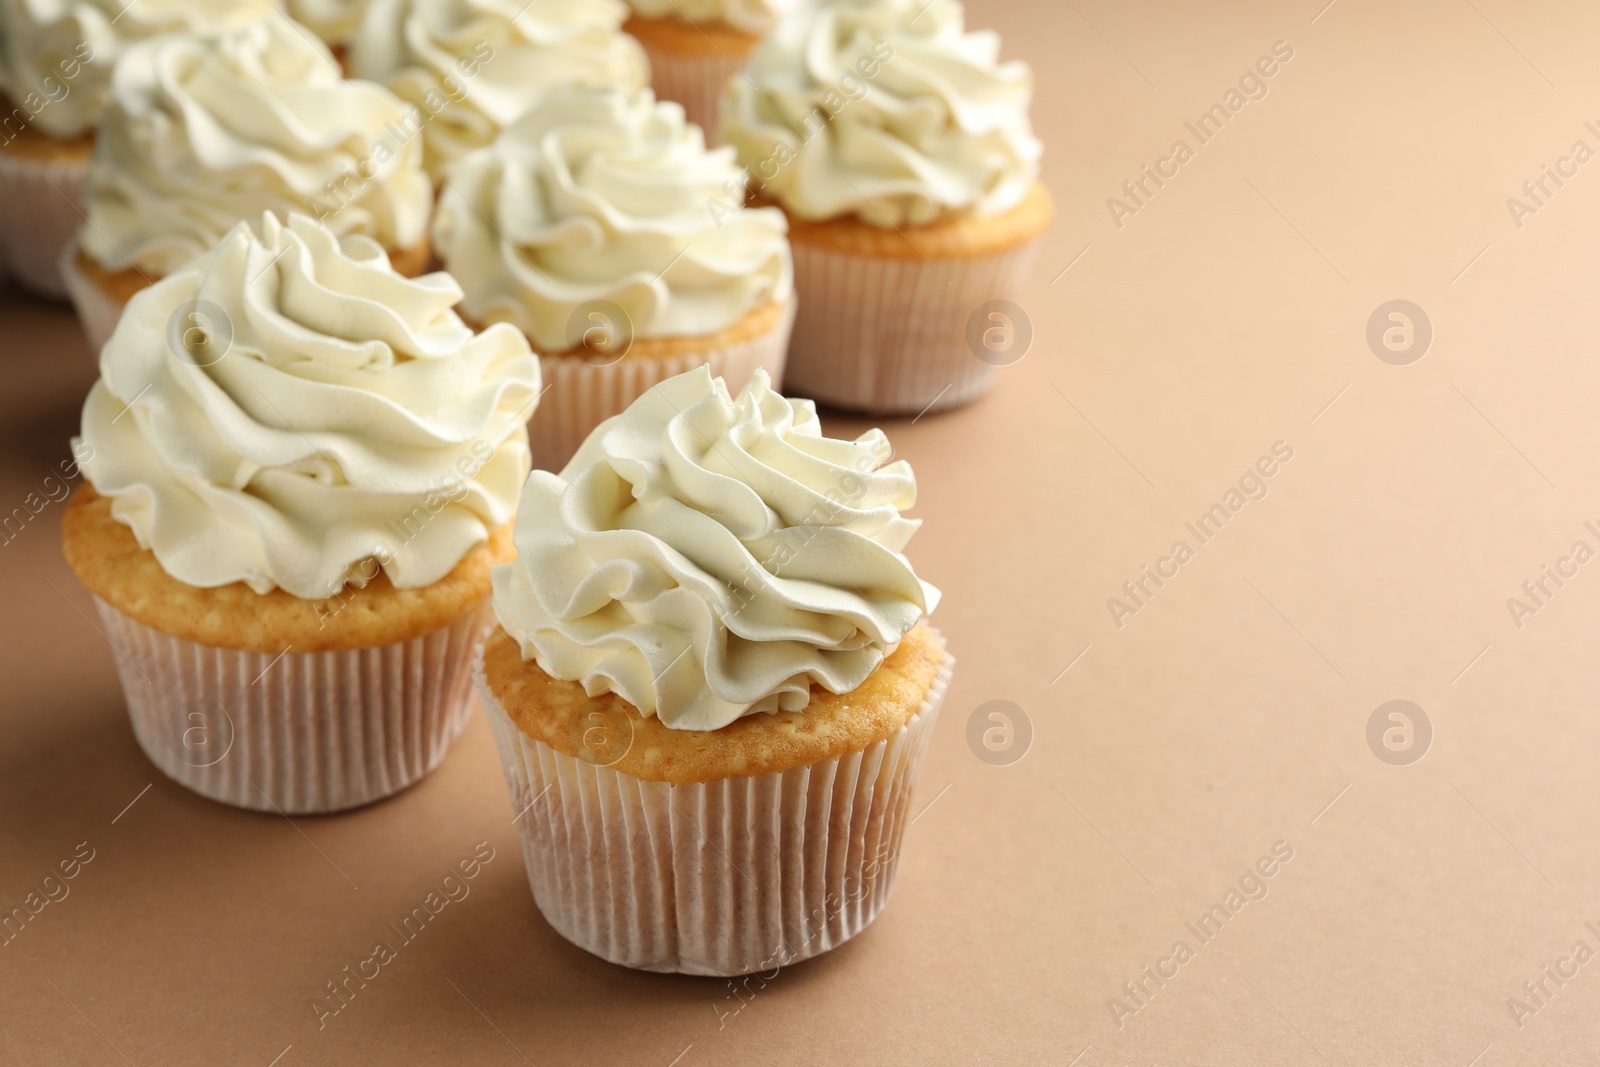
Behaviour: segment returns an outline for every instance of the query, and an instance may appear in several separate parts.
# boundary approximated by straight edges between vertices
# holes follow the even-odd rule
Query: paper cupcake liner
[[[842,408],[874,414],[912,414],[955,407],[981,397],[993,387],[999,367],[978,358],[968,339],[969,320],[978,306],[993,299],[1015,299],[1041,241],[1037,239],[995,255],[931,262],[922,258],[882,259],[792,242],[796,293],[807,309],[795,328],[787,371],[786,392]]]
[[[719,101],[729,79],[735,75],[745,57],[711,52],[685,53],[662,48],[641,37],[640,42],[650,62],[651,84],[657,99],[677,102],[684,108],[687,119],[701,127],[708,145],[718,143]]]
[[[776,390],[783,382],[790,334],[795,321],[795,300],[791,300],[775,327],[767,333],[730,345],[663,358],[625,356],[611,365],[595,366],[573,355],[541,356],[541,374],[547,390],[529,421],[530,444],[534,467],[559,472],[599,423],[623,411],[648,389],[669,378],[708,364],[714,376],[722,376],[735,396],[761,367],[767,370]]]
[[[288,814],[326,813],[352,808],[395,795],[436,768],[470,716],[472,653],[486,626],[476,610],[456,623],[407,642],[363,650],[275,655],[210,647],[170,636],[137,622],[96,597],[116,659],[137,740],[148,757],[169,778],[210,799],[237,807]]]
[[[861,932],[880,913],[893,887],[915,782],[952,672],[949,654],[919,710],[898,733],[859,752],[777,773],[680,785],[646,781],[562,753],[522,733],[490,691],[483,674],[480,648],[473,671],[499,750],[523,844],[525,865],[536,903],[553,928],[572,943],[610,962],[641,970],[720,976],[765,972],[828,951]]]
[[[100,351],[113,333],[125,306],[114,297],[106,293],[77,266],[78,247],[75,239],[62,250],[59,260],[59,272],[90,346],[91,352],[97,360]]]
[[[63,248],[71,242],[84,217],[79,210],[82,189],[88,170],[87,160],[45,160],[25,158],[0,148],[0,251],[6,270],[19,286],[39,296],[65,301],[69,293],[58,269]]]

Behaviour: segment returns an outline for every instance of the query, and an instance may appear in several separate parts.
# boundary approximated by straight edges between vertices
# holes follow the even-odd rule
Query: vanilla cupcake
[[[718,128],[718,102],[728,78],[738,71],[752,50],[784,14],[810,0],[629,0],[634,13],[622,28],[641,42],[650,61],[652,87],[659,98],[680,103],[690,120],[713,136]]]
[[[507,326],[475,333],[451,311],[461,292],[444,273],[409,280],[392,269],[380,245],[361,235],[343,239],[304,215],[283,224],[268,213],[255,231],[240,223],[208,255],[134,296],[101,356],[102,375],[88,397],[75,450],[88,483],[70,502],[63,524],[66,557],[95,600],[114,651],[138,743],[167,776],[210,798],[237,806],[290,813],[342,810],[397,793],[435,768],[469,713],[471,652],[486,627],[490,566],[512,558],[508,524],[529,465],[524,424],[538,397],[538,366],[521,335]]]
[[[880,911],[891,890],[915,779],[952,669],[942,638],[922,621],[940,595],[916,575],[901,551],[921,523],[900,516],[915,501],[915,480],[879,430],[850,441],[823,438],[812,403],[779,397],[761,371],[737,398],[704,367],[662,383],[598,428],[560,475],[535,471],[524,489],[515,525],[516,561],[493,571],[497,627],[486,640],[476,678],[501,754],[536,902],[552,926],[573,943],[612,962],[647,970],[730,976],[782,966],[830,949],[861,931]]]
[[[113,65],[129,44],[161,33],[182,32],[204,35],[243,25],[275,10],[270,0],[109,0],[0,0],[0,259],[19,284],[36,294],[61,299],[67,295],[58,267],[62,251],[81,222],[79,204],[96,127],[107,102]]]
[[[649,84],[649,65],[637,41],[619,31],[628,8],[619,0],[465,0],[373,0],[349,50],[351,74],[385,84],[422,112],[427,171],[437,183],[443,183],[451,166],[464,155],[493,141],[500,131],[558,89],[573,86],[636,90]]]
[[[175,34],[134,45],[119,60],[85,189],[86,215],[76,245],[62,260],[68,286],[94,348],[99,349],[131,295],[208,251],[239,222],[258,220],[263,211],[312,214],[340,236],[362,234],[380,243],[401,273],[418,274],[428,263],[427,226],[432,206],[432,188],[423,168],[418,118],[408,105],[377,85],[345,80],[327,47],[280,14],[210,40]]]
[[[531,430],[536,467],[558,470],[600,421],[620,412],[654,384],[704,364],[738,390],[761,368],[780,381],[794,313],[791,263],[781,211],[744,208],[745,184],[730,149],[706,150],[700,129],[686,123],[681,106],[656,102],[650,92],[570,90],[553,97],[459,164],[437,207],[433,247],[465,291],[462,314],[476,323],[509,322],[525,332],[539,353],[549,393]]]
[[[736,147],[760,197],[780,204],[790,217],[798,293],[807,308],[791,347],[787,384],[790,391],[845,408],[888,414],[952,407],[986,393],[1007,354],[989,351],[990,302],[1015,297],[1054,211],[1037,175],[1041,146],[1032,134],[1028,111],[1034,82],[1025,64],[998,62],[999,40],[992,32],[965,33],[962,5],[954,0],[822,0],[787,17],[752,56],[742,76],[730,79],[722,105],[722,140]]]

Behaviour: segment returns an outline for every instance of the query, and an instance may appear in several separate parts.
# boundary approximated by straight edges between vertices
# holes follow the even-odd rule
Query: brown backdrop
[[[0,909],[10,910],[83,841],[94,857],[21,935],[0,949],[0,1060],[13,1064],[618,1063],[1439,1064],[1586,1064],[1600,1051],[1600,963],[1571,957],[1576,941],[1600,952],[1600,884],[1596,625],[1600,562],[1561,564],[1576,540],[1600,550],[1600,434],[1594,258],[1600,241],[1600,161],[1576,164],[1574,141],[1600,151],[1595,6],[1487,1],[1233,3],[973,0],[969,21],[995,27],[1039,75],[1035,114],[1061,215],[1024,297],[1036,341],[985,403],[888,428],[923,484],[913,560],[946,594],[938,618],[961,662],[924,776],[895,899],[859,941],[736,997],[725,982],[628,973],[587,956],[555,936],[532,906],[488,729],[475,720],[436,775],[393,801],[337,818],[287,820],[225,810],[165,781],[131,737],[108,650],[59,552],[55,505],[0,550],[4,742],[0,747]],[[68,313],[11,295],[0,302],[6,360],[0,502],[11,509],[61,460],[94,367]],[[310,1003],[482,839],[498,852],[472,888],[319,1032]],[[989,700],[1013,701],[1032,728],[1025,758],[996,767],[968,748],[968,717]],[[1186,129],[1281,40],[1293,53],[1206,144]],[[1389,300],[1413,301],[1432,326],[1428,350],[1392,351],[1367,343],[1368,319]],[[1182,138],[1194,154],[1131,215],[1106,204]],[[1376,708],[1411,700],[1412,737],[1367,738]],[[1506,603],[1547,565],[1573,573],[1519,615]],[[1506,204],[1548,165],[1571,174],[1524,212]],[[1175,574],[1121,611],[1107,606],[1147,565]],[[1216,503],[1240,505],[1206,543],[1185,527]],[[1293,457],[1227,495],[1277,443]],[[1193,923],[1221,903],[1209,936]]]

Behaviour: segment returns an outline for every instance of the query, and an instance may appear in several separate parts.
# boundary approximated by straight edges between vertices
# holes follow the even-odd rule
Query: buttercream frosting
[[[161,276],[208,250],[238,222],[257,219],[263,211],[313,213],[338,234],[364,234],[391,250],[409,250],[424,240],[433,199],[411,108],[379,85],[345,80],[327,47],[280,14],[209,40],[185,36],[160,37],[134,45],[119,62],[85,189],[87,223],[79,234],[84,252],[109,270],[138,269]]]
[[[649,83],[649,64],[639,43],[619,30],[628,9],[620,0],[482,0],[373,0],[349,50],[351,74],[385,84],[425,114],[426,166],[436,182],[443,182],[451,165],[467,152],[489,143],[506,126],[558,89],[572,86],[640,89]]]
[[[393,271],[379,245],[359,235],[341,240],[307,216],[292,216],[286,225],[268,213],[256,231],[241,223],[209,255],[134,296],[101,354],[101,374],[83,410],[84,474],[170,575],[193,586],[212,587],[240,581],[263,593],[277,587],[304,598],[324,598],[375,573],[374,560],[398,588],[436,582],[511,516],[530,463],[525,423],[540,394],[537,360],[518,331],[501,325],[476,334],[451,311],[461,292],[447,273],[407,279]]]
[[[33,112],[30,123],[49,136],[65,140],[91,132],[106,107],[114,63],[130,44],[165,32],[207,35],[247,24],[276,10],[273,0],[65,0],[0,0],[0,88],[13,104]]]
[[[997,215],[1018,205],[1036,180],[1041,149],[1028,117],[1034,79],[1025,63],[999,61],[1000,40],[994,32],[965,32],[963,6],[956,0],[824,0],[801,7],[782,21],[748,59],[742,77],[730,79],[721,106],[721,141],[733,145],[760,188],[796,216],[813,221],[851,215],[881,227],[928,224],[962,213]]]
[[[670,728],[712,731],[748,714],[806,708],[812,683],[838,694],[858,687],[939,599],[939,591],[917,577],[901,551],[921,523],[900,514],[915,502],[916,483],[908,463],[893,460],[887,437],[876,429],[853,441],[825,438],[811,401],[785,399],[773,391],[764,370],[736,398],[704,367],[659,384],[595,430],[560,475],[535,470],[522,495],[514,536],[519,558],[493,572],[495,611],[526,657],[552,676],[581,683],[591,696],[611,691]]]
[[[791,297],[793,281],[785,218],[776,208],[744,209],[745,178],[730,148],[706,149],[700,128],[686,122],[681,105],[656,101],[648,90],[635,94],[588,90],[562,93],[523,117],[491,145],[468,156],[458,165],[435,213],[434,247],[465,290],[464,313],[478,321],[511,321],[547,353],[576,348],[584,321],[578,309],[599,300],[621,309],[627,320],[611,326],[637,337],[707,335],[725,328],[756,308]]]

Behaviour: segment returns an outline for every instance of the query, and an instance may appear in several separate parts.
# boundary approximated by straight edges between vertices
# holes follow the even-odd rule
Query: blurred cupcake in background
[[[689,119],[707,132],[708,138],[716,136],[719,98],[728,79],[740,69],[752,50],[784,14],[811,0],[629,0],[634,13],[622,28],[641,42],[649,58],[652,86],[658,98],[683,105]]]
[[[426,168],[436,183],[443,183],[452,164],[469,152],[490,143],[500,131],[558,89],[571,86],[636,90],[649,84],[649,65],[639,44],[619,30],[628,8],[617,0],[397,0],[373,0],[348,52],[352,76],[383,83],[425,115]]]
[[[544,103],[458,165],[438,204],[433,231],[435,251],[466,292],[461,314],[474,323],[509,322],[524,331],[540,356],[548,394],[531,429],[535,466],[553,470],[562,466],[592,429],[659,382],[704,364],[734,388],[742,388],[760,368],[780,381],[794,312],[791,260],[781,211],[745,208],[745,184],[731,149],[706,149],[700,129],[686,123],[680,105],[656,101],[650,92],[567,90]]]
[[[415,782],[438,764],[470,711],[470,652],[485,628],[490,565],[511,558],[509,522],[529,466],[524,423],[538,397],[538,365],[520,333],[504,325],[476,334],[451,311],[461,292],[446,274],[410,280],[392,270],[380,245],[361,235],[343,239],[305,215],[283,223],[270,214],[229,231],[212,252],[134,296],[101,356],[101,377],[88,396],[76,450],[88,484],[71,501],[63,524],[66,557],[97,603],[118,665],[138,743],[167,776],[212,799],[242,807],[291,813],[341,810],[385,797]]]
[[[476,676],[501,755],[536,903],[552,926],[575,944],[614,963],[647,970],[723,976],[768,971],[831,949],[864,929],[884,907],[893,886],[915,781],[953,668],[943,640],[923,619],[940,599],[901,553],[921,523],[901,516],[916,501],[916,479],[879,430],[850,441],[824,438],[812,403],[778,396],[760,371],[736,398],[704,367],[659,384],[593,433],[561,475],[535,470],[517,507],[515,561],[493,572],[496,627],[486,641]]]
[[[845,408],[889,415],[945,408],[972,400],[991,388],[998,367],[985,349],[986,304],[1015,297],[1054,211],[1049,196],[1037,177],[1041,148],[1028,117],[1034,79],[1025,63],[999,61],[1000,39],[991,32],[965,32],[963,6],[955,0],[819,0],[787,17],[728,84],[721,111],[722,140],[736,147],[759,198],[781,205],[790,219],[797,292],[807,311],[796,329],[786,381],[789,391]]]
[[[108,101],[113,65],[130,44],[159,34],[182,31],[202,36],[246,24],[274,12],[273,0],[101,0],[0,0],[0,256],[3,267],[21,286],[38,295],[64,300],[67,294],[58,266],[62,251],[82,221],[78,206],[98,123]]]
[[[119,62],[84,192],[86,219],[62,263],[72,297],[95,350],[106,340],[123,306],[134,293],[207,251],[238,222],[258,219],[263,211],[304,212],[320,219],[338,235],[361,234],[381,244],[400,273],[420,274],[428,265],[427,227],[432,207],[432,187],[422,167],[421,121],[411,107],[378,85],[345,80],[328,48],[280,14],[210,40],[176,34],[132,46]]]
[[[346,62],[349,42],[360,23],[371,0],[287,0],[287,11],[294,20],[307,28],[328,45],[341,64]]]

